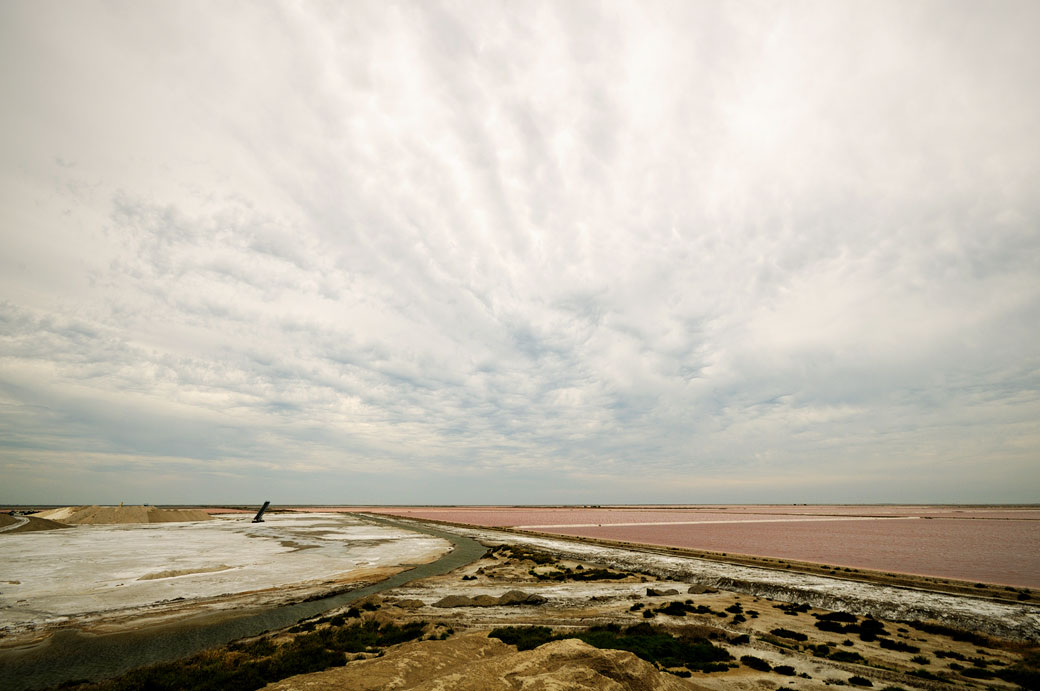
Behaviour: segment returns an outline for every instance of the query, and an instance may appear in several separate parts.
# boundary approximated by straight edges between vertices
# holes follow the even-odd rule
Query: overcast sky
[[[326,503],[891,502],[1036,502],[1040,493],[1040,2],[1020,2],[489,2],[116,2],[4,0],[0,19],[0,501],[57,503],[320,502]]]

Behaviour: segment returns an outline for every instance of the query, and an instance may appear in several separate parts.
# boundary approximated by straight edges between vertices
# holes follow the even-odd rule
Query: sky
[[[0,503],[555,503],[1040,502],[1040,153],[1040,3],[1004,1],[634,2],[312,2],[4,0],[0,10]]]

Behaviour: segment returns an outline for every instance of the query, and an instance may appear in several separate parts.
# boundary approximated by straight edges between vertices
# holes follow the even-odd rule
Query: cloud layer
[[[131,501],[422,502],[1036,501],[1040,482],[1040,140],[1040,51],[1030,33],[1040,17],[1036,3],[468,3],[7,3],[0,7],[0,73],[6,104],[0,112],[0,436],[1,500],[12,502]]]

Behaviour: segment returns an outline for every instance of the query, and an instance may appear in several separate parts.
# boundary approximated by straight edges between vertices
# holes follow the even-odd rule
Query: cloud
[[[239,501],[261,491],[299,502],[784,501],[1033,501],[1038,480],[1040,396],[1040,208],[1032,187],[1040,171],[1038,57],[1028,29],[1038,18],[1034,3],[803,4],[693,3],[566,4],[252,5],[82,3],[66,8],[13,1],[0,8],[0,82],[13,105],[0,114],[4,161],[0,166],[0,458],[8,501],[120,501],[163,473],[150,501]]]

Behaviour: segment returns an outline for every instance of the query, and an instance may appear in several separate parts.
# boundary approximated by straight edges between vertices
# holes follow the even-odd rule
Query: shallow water
[[[547,508],[477,508],[392,508],[384,511],[398,515],[492,527],[519,526],[542,532],[790,559],[883,571],[1006,585],[1040,588],[1040,510],[1033,508],[919,506],[732,506],[696,508],[691,507]]]

